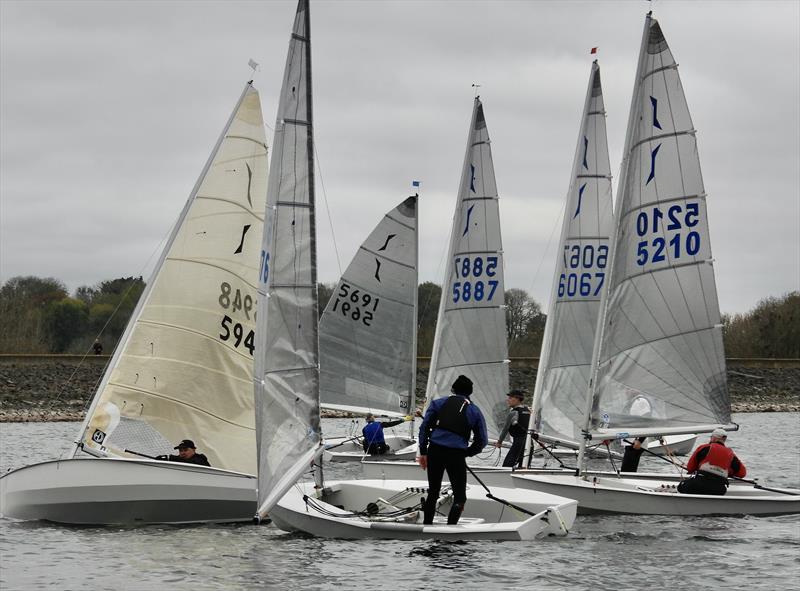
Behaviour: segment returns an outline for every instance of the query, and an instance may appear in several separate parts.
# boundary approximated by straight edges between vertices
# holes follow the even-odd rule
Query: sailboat
[[[242,521],[250,520],[255,507],[255,437],[252,385],[257,280],[268,167],[267,150],[259,93],[248,81],[180,215],[97,390],[68,458],[44,462],[18,469],[0,478],[0,511],[4,516],[76,524],[176,523]],[[212,467],[156,460],[156,456],[171,453],[175,443],[189,437],[208,458]]]
[[[490,440],[496,440],[504,425],[508,412],[506,398],[509,388],[509,368],[505,308],[504,266],[499,214],[499,200],[494,171],[489,135],[480,98],[476,96],[454,215],[426,391],[428,402],[450,394],[450,388],[457,376],[464,374],[473,381],[474,389],[471,399],[484,413]]]
[[[737,429],[731,422],[720,317],[711,254],[706,204],[694,129],[674,59],[658,22],[649,13],[645,22],[626,137],[612,245],[592,358],[592,371],[584,410],[584,430],[592,441],[711,432],[714,428]],[[582,438],[578,457],[582,474],[512,475],[516,486],[577,498],[582,512],[689,515],[728,514],[775,514],[800,512],[800,492],[734,482],[723,497],[676,493],[674,480],[637,475],[607,476],[589,475],[586,470],[586,438]],[[634,412],[635,402],[646,399],[649,412]]]
[[[557,457],[576,456],[585,420],[584,409],[590,374],[593,345],[609,258],[609,240],[613,230],[611,172],[609,160],[603,95],[599,64],[596,59],[592,64],[564,213],[548,316],[534,391],[533,413],[538,443],[551,442],[550,450],[539,450],[544,457],[554,453]],[[669,452],[684,453],[690,451],[696,436],[671,436]],[[597,446],[590,451],[592,456],[620,458],[618,447]],[[643,399],[632,403],[631,412],[645,414],[651,411]],[[664,453],[668,451],[657,440],[645,444],[652,453]]]
[[[393,417],[413,416],[415,406],[418,242],[417,203],[418,195],[409,197],[385,215],[359,249],[337,285],[319,321],[321,408]],[[360,436],[325,440],[325,459],[337,462],[362,460],[365,456]],[[390,450],[378,457],[385,460],[414,459],[417,449],[412,419],[408,435],[385,433],[384,438]]]
[[[286,86],[298,91],[303,109],[293,115],[299,122],[290,124],[280,109],[271,169],[275,172],[282,163],[289,164],[278,196],[276,173],[271,176],[263,255],[264,265],[259,292],[258,336],[265,335],[267,342],[258,350],[270,353],[256,361],[256,415],[259,437],[259,497],[257,521],[268,515],[276,526],[287,531],[298,530],[324,537],[414,539],[527,539],[550,534],[566,534],[573,522],[577,508],[574,501],[551,495],[526,494],[524,499],[514,490],[503,491],[507,505],[487,497],[483,491],[472,486],[460,525],[419,524],[421,496],[425,496],[428,482],[372,480],[324,482],[319,456],[321,451],[321,434],[319,428],[319,376],[317,367],[315,282],[313,177],[311,170],[312,139],[310,65],[310,32],[307,0],[301,0],[290,47],[281,105],[286,97]],[[486,130],[480,105],[476,100],[470,135]],[[453,499],[447,488],[438,501],[444,512]],[[299,476],[313,465],[314,481],[297,483]],[[281,155],[288,136],[292,146],[307,146],[305,151],[290,150]]]
[[[584,409],[589,380],[594,336],[600,305],[601,291],[606,278],[609,254],[609,241],[613,226],[611,176],[607,141],[604,104],[599,64],[595,59],[591,69],[565,207],[549,309],[535,385],[532,412],[539,442],[547,441],[578,449],[584,422]]]

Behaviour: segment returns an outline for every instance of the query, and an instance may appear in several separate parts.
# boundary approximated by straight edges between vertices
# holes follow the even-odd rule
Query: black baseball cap
[[[196,447],[193,441],[192,440],[184,439],[178,445],[173,448],[177,450],[178,450],[182,448],[187,448],[196,449]]]

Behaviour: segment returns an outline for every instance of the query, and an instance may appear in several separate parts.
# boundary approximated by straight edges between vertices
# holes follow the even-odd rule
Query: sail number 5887
[[[475,301],[491,301],[500,282],[494,279],[480,279],[484,276],[488,278],[495,277],[498,264],[498,257],[494,256],[485,257],[463,257],[459,256],[454,258],[455,278],[463,281],[455,281],[452,286],[452,299],[453,303]]]

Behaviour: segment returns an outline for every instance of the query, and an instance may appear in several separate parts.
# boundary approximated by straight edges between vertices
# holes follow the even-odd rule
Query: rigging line
[[[544,262],[550,252],[551,245],[553,244],[553,238],[556,230],[561,224],[564,214],[563,208],[559,208],[559,212],[556,218],[544,250],[541,256],[537,267],[530,282],[530,286],[529,289],[531,293],[533,292],[540,272]],[[547,314],[551,314],[551,310],[547,310]]]
[[[339,272],[340,278],[343,274],[342,270],[341,261],[332,220],[331,212],[321,168],[321,163],[316,146],[316,141],[313,145],[319,180],[322,190],[324,204],[330,228],[337,265]]]

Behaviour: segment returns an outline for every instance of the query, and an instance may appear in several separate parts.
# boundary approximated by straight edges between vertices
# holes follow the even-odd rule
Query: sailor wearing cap
[[[687,471],[694,476],[678,484],[678,491],[687,494],[722,495],[726,494],[729,477],[743,478],[746,474],[746,469],[744,465],[730,448],[726,447],[727,434],[724,429],[718,428],[711,432],[710,442],[700,446],[694,451],[687,464]]]
[[[171,455],[158,456],[158,459],[161,459],[169,461],[187,463],[206,466],[210,466],[210,463],[205,455],[196,452],[196,447],[193,441],[188,439],[184,439],[179,444],[174,447],[174,449],[178,450],[178,455]]]
[[[466,488],[467,470],[465,458],[478,454],[486,445],[488,441],[485,419],[476,405],[471,403],[469,398],[473,390],[473,382],[464,375],[459,375],[452,385],[451,396],[435,399],[429,405],[420,427],[419,438],[419,455],[417,459],[422,468],[427,470],[429,488],[428,495],[424,508],[424,524],[432,524],[440,494],[443,475],[446,469],[453,493],[453,504],[448,515],[447,524],[456,524],[463,510],[466,499]],[[470,434],[474,440],[470,445]]]

